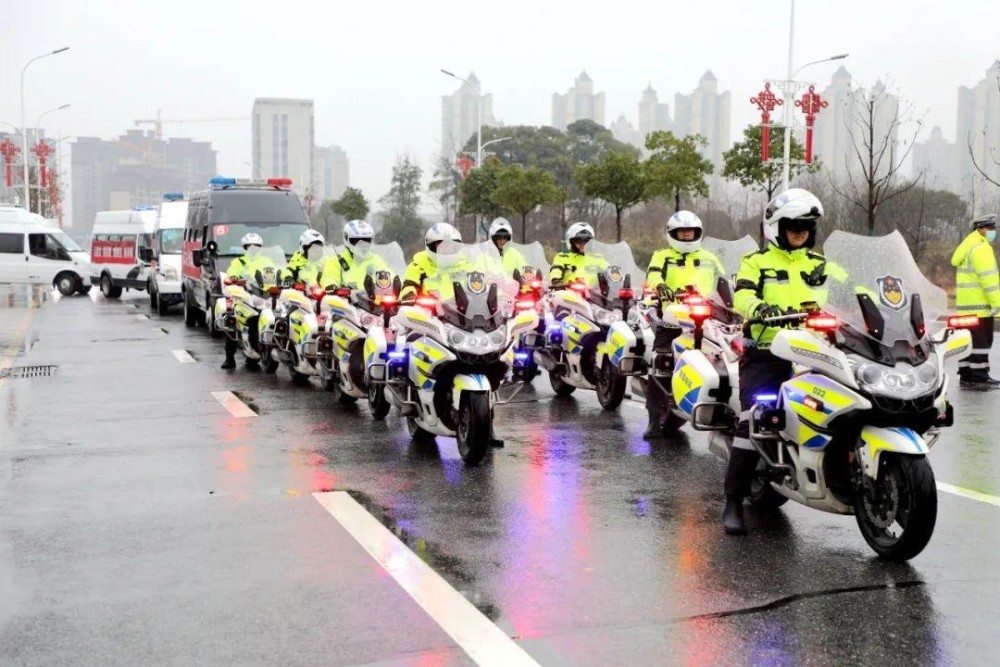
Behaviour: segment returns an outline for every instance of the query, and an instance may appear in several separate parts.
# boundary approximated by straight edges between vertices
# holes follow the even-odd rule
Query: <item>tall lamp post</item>
[[[36,119],[35,132],[36,145],[32,148],[32,152],[39,158],[38,183],[36,187],[38,191],[38,213],[42,214],[41,197],[42,191],[47,188],[47,175],[45,167],[46,161],[50,154],[58,151],[58,146],[54,151],[41,146],[42,142],[40,131],[42,118],[52,113],[70,108],[71,104],[65,104],[42,112]]]
[[[475,162],[475,167],[479,169],[482,165],[482,151],[483,147],[482,138],[482,95],[481,84],[477,79],[474,83],[443,68],[439,71],[448,76],[456,79],[475,88],[477,97],[477,146]],[[476,242],[480,242],[480,222],[478,214],[476,217]]]
[[[23,184],[24,188],[25,208],[30,211],[30,194],[29,171],[28,146],[24,90],[25,74],[28,67],[34,62],[43,58],[58,54],[69,50],[68,46],[55,50],[35,57],[29,60],[22,69],[20,81],[21,128],[23,136],[22,154],[24,157],[24,163],[23,172],[24,180]]]
[[[783,145],[782,180],[783,190],[788,190],[790,181],[791,120],[791,114],[793,103],[792,99],[801,85],[793,79],[804,69],[812,65],[848,58],[849,53],[843,53],[807,63],[795,70],[793,63],[794,30],[795,18],[795,0],[790,0],[791,4],[788,54],[787,67],[787,78],[783,81],[775,82],[783,91],[783,124],[784,128]]]

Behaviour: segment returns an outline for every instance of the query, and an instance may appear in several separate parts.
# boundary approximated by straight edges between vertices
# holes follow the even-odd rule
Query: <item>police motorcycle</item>
[[[553,292],[549,296],[545,323],[544,344],[535,354],[539,364],[548,371],[551,387],[558,396],[568,396],[578,388],[594,390],[602,407],[609,410],[616,409],[624,399],[628,375],[640,372],[643,348],[629,319],[629,313],[635,301],[634,287],[640,289],[644,282],[644,273],[637,267],[628,243],[607,244],[592,239],[586,245],[585,256],[604,259],[604,268],[590,263],[591,271],[584,279],[571,283],[568,288]]]
[[[263,311],[270,308],[274,296],[278,272],[288,264],[283,251],[278,245],[261,249],[261,256],[267,258],[271,264],[251,273],[246,268],[237,275],[219,274],[224,297],[214,302],[215,328],[235,343],[249,362],[261,362],[263,348],[260,338],[261,325],[260,316]]]
[[[539,323],[534,332],[544,336],[546,301],[550,264],[546,259],[544,249],[538,241],[528,244],[509,242],[506,247],[518,252],[524,260],[523,266],[516,268],[513,273],[513,278],[519,285],[518,295],[515,301],[515,310],[519,312],[523,310],[533,310],[539,315]],[[526,383],[531,383],[540,372],[534,353],[534,349],[525,344],[525,335],[521,335],[512,350],[514,354],[527,355],[518,359],[523,359],[524,379]]]
[[[674,293],[671,301],[665,301],[651,290],[644,290],[644,297],[635,310],[634,315],[643,343],[643,374],[632,377],[632,391],[643,398],[647,391],[662,391],[666,395],[669,412],[664,428],[667,432],[679,430],[684,423],[691,421],[690,404],[680,407],[675,399],[673,384],[675,366],[685,350],[700,349],[705,353],[704,358],[729,378],[732,391],[727,402],[732,414],[739,414],[738,372],[739,346],[733,343],[742,338],[742,319],[733,309],[732,283],[742,258],[758,249],[757,243],[748,235],[736,240],[724,240],[706,236],[702,241],[702,247],[716,256],[722,265],[725,274],[715,280],[711,293],[704,294],[698,286],[689,285]],[[657,353],[654,348],[655,330],[661,326],[678,329],[678,335],[672,342],[670,351]],[[649,387],[650,376],[657,386]]]
[[[316,343],[317,368],[324,388],[334,393],[337,401],[342,404],[350,404],[369,396],[365,362],[367,341],[371,339],[386,341],[392,336],[383,331],[376,335],[374,329],[388,329],[390,319],[397,311],[401,280],[406,264],[402,249],[397,242],[387,244],[372,244],[367,256],[379,256],[386,265],[382,269],[355,267],[344,273],[344,284],[328,287],[321,301],[318,319],[319,330]],[[373,412],[382,411],[383,418],[390,407],[383,396],[376,396]],[[335,261],[339,261],[343,248],[328,246],[325,250]]]
[[[809,507],[837,514],[853,514],[866,543],[882,558],[901,562],[917,556],[930,540],[936,523],[937,499],[934,477],[927,455],[943,428],[953,424],[953,410],[947,398],[949,380],[943,364],[966,357],[972,348],[968,317],[946,317],[947,295],[921,273],[899,231],[883,237],[867,237],[836,231],[824,243],[825,258],[846,271],[846,281],[826,281],[827,301],[820,311],[816,304],[806,304],[802,311],[761,321],[771,326],[796,325],[778,332],[769,349],[775,356],[792,362],[796,372],[774,395],[758,395],[750,419],[750,441],[761,456],[757,478],[751,488],[751,503],[768,510],[791,499]],[[716,415],[725,410],[726,379],[705,362],[703,351],[691,350],[683,353],[674,381],[675,390],[692,409],[694,427],[699,430],[720,430]],[[730,442],[714,439],[710,450],[728,459]],[[932,332],[940,320],[946,325]]]
[[[503,360],[521,334],[533,331],[539,322],[535,310],[523,310],[514,314],[517,285],[503,270],[500,256],[491,242],[469,246],[446,241],[437,248],[438,276],[426,279],[421,293],[412,305],[403,305],[392,319],[397,328],[395,344],[368,360],[369,386],[381,386],[391,403],[400,410],[412,439],[428,441],[439,435],[456,437],[461,458],[468,465],[476,465],[486,454],[490,445],[494,405],[509,401],[523,385],[523,358],[512,354],[513,369]],[[506,397],[500,397],[501,388],[513,389]]]

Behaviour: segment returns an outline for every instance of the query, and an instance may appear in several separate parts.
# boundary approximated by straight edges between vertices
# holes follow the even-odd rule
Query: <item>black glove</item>
[[[656,289],[657,296],[664,301],[674,301],[674,292],[664,284],[660,284]]]
[[[754,319],[758,319],[765,320],[770,318],[779,317],[784,314],[778,307],[766,304],[763,304],[757,308],[754,314]]]

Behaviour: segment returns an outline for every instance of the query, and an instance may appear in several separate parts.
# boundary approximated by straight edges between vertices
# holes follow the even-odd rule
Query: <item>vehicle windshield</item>
[[[853,350],[885,362],[905,358],[916,361],[927,353],[914,352],[915,347],[923,349],[926,336],[924,325],[928,331],[946,315],[948,302],[946,292],[935,285],[920,271],[902,235],[897,231],[882,237],[861,236],[836,230],[826,241],[823,251],[827,261],[827,302],[818,304],[849,326],[850,335],[864,339],[868,346]],[[867,321],[862,303],[870,303]]]
[[[71,238],[61,230],[51,230],[49,233],[50,237],[59,245],[68,252],[84,252],[84,250]]]
[[[645,274],[636,263],[631,249],[627,242],[623,241],[615,244],[604,243],[596,240],[590,240],[585,247],[585,255],[588,259],[585,264],[586,281],[589,287],[596,288],[600,286],[600,276],[603,272],[607,281],[622,287],[627,286],[640,291],[645,280]]]
[[[469,245],[445,241],[437,249],[438,275],[424,282],[426,289],[441,300],[441,318],[454,325],[467,330],[483,329],[491,332],[502,324],[511,309],[518,290],[518,284],[504,272],[501,256],[492,242]]]
[[[159,231],[158,242],[159,252],[162,254],[181,254],[184,229],[175,228],[173,229],[164,229]]]
[[[538,241],[528,244],[509,242],[505,245],[503,259],[505,269],[512,275],[515,267],[525,281],[540,279],[547,285],[550,265],[545,256],[544,248]],[[518,257],[524,262],[513,262],[508,256],[508,252],[513,257]],[[521,263],[521,266],[515,266],[514,263]]]
[[[244,253],[241,241],[244,235],[251,232],[257,233],[262,237],[265,246],[279,246],[292,253],[297,248],[300,235],[308,228],[308,224],[252,222],[254,223],[213,224],[211,228],[212,238],[218,245],[217,256],[238,256]]]
[[[703,249],[712,253],[718,258],[723,267],[724,275],[731,294],[735,284],[735,276],[738,271],[740,263],[743,257],[759,249],[757,242],[751,236],[747,235],[739,239],[733,240],[723,240],[708,236],[704,237],[702,243]],[[718,291],[718,280],[716,277],[708,293],[717,304],[724,305],[727,299],[722,299]]]
[[[238,277],[251,281],[257,281],[257,272],[260,271],[262,280],[261,286],[268,286],[276,284],[277,273],[288,265],[285,253],[281,246],[268,246],[261,249],[260,260],[250,263],[245,263]]]

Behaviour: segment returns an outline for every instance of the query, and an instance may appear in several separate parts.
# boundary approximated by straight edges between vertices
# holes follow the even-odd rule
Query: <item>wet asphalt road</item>
[[[283,368],[277,375],[220,371],[221,345],[199,330],[186,330],[179,316],[151,317],[143,294],[115,302],[74,296],[36,309],[0,307],[3,365],[58,365],[53,377],[0,380],[0,665],[474,665],[468,655],[311,495],[316,492],[347,491],[541,665],[834,665],[997,664],[993,640],[1000,627],[1000,506],[941,492],[936,534],[926,551],[906,566],[876,561],[850,517],[834,517],[788,503],[776,516],[751,516],[751,537],[727,538],[719,527],[723,465],[708,454],[701,434],[650,445],[640,439],[646,413],[635,403],[605,414],[591,394],[553,400],[545,377],[497,413],[499,434],[508,442],[477,469],[464,467],[450,438],[433,446],[412,444],[394,415],[375,423],[364,406],[334,406],[318,387],[295,387]],[[999,393],[955,393],[957,422],[930,455],[938,481],[1000,496],[1000,457],[994,444]],[[260,416],[234,419],[209,393],[230,389]],[[15,344],[12,317],[27,321],[28,353]],[[186,350],[197,362],[179,363],[174,350]]]

